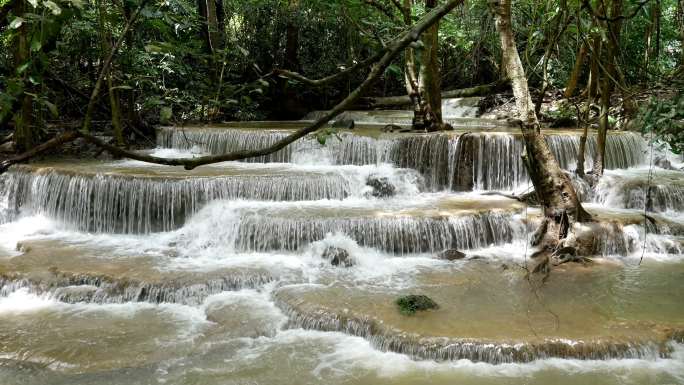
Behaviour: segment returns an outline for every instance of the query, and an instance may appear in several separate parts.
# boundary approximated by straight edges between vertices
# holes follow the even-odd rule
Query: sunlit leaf
[[[9,28],[12,29],[16,29],[22,26],[25,21],[26,20],[20,17],[15,17],[9,25]]]
[[[19,66],[18,66],[16,71],[19,75],[25,72],[28,68],[30,64],[30,62],[27,62],[23,64]]]
[[[62,11],[60,7],[57,4],[50,0],[47,0],[43,2],[44,6],[50,10],[54,15],[60,15]]]
[[[59,115],[58,109],[56,105],[46,100],[43,100],[42,103],[47,107],[51,114],[54,118],[57,118]]]

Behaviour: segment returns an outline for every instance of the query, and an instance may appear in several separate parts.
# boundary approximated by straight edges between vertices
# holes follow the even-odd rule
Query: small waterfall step
[[[595,188],[595,195],[593,201],[614,208],[643,209],[648,206],[649,211],[664,212],[679,212],[684,211],[684,172],[680,171],[665,170],[657,168],[650,170],[646,168],[641,168],[624,171],[608,170]]]
[[[0,299],[22,289],[32,294],[67,303],[123,303],[130,302],[173,303],[196,306],[202,303],[208,296],[226,291],[260,287],[288,273],[287,269],[275,268],[274,264],[262,263],[255,257],[252,262],[213,262],[190,260],[173,255],[175,250],[169,249],[166,256],[144,250],[138,253],[117,251],[112,246],[91,244],[77,244],[56,240],[27,240],[20,243],[21,255],[0,255]]]
[[[67,378],[64,383],[76,383],[75,374],[81,378],[92,373],[132,373],[166,360],[175,360],[192,353],[194,346],[193,341],[212,328],[202,311],[186,306],[166,304],[133,303],[100,305],[96,304],[67,304],[33,295],[23,289],[0,301],[0,340],[0,354],[3,358],[0,367],[2,382],[7,385],[5,366],[11,368],[18,363],[25,365],[18,383],[46,384],[57,378]],[[97,379],[95,383],[105,383],[106,379]]]
[[[214,200],[234,200],[239,199],[280,201],[339,200],[354,196],[362,197],[370,188],[366,184],[369,176],[374,175],[385,177],[397,184],[396,188],[401,191],[407,188],[418,190],[421,177],[414,171],[366,166],[354,167],[311,167],[282,164],[256,165],[232,162],[213,167],[202,167],[189,171],[176,167],[153,166],[137,162],[66,162],[16,166],[0,177],[0,183],[3,187],[6,204],[5,222],[21,212],[37,213],[72,224],[81,230],[114,233],[144,233],[176,229],[207,203]]]
[[[229,227],[236,237],[228,239],[226,247],[232,246],[241,251],[295,251],[303,249],[312,243],[323,239],[329,234],[340,234],[349,237],[360,245],[401,255],[417,253],[437,253],[450,248],[469,249],[510,242],[523,236],[524,226],[519,214],[523,207],[515,200],[498,197],[487,197],[476,194],[458,195],[437,195],[384,200],[380,199],[359,201],[270,203],[266,202],[256,205],[249,203],[214,202],[196,215],[189,225],[181,230],[189,240],[200,236],[222,240],[221,232]],[[221,228],[207,230],[202,224],[207,223],[222,223]]]
[[[338,331],[366,338],[378,349],[406,354],[415,358],[441,361],[466,359],[494,364],[530,361],[547,358],[601,359],[670,357],[669,342],[680,337],[684,324],[683,292],[678,289],[684,265],[653,265],[632,269],[609,265],[595,265],[590,268],[566,266],[561,279],[550,279],[544,286],[542,303],[529,300],[530,288],[524,270],[513,267],[503,270],[500,264],[480,260],[455,262],[450,269],[422,269],[413,274],[411,283],[396,287],[381,285],[358,285],[353,281],[336,280],[327,285],[294,285],[281,287],[274,295],[277,305],[290,316],[290,327],[327,331]],[[395,302],[400,296],[409,294],[426,295],[438,304],[438,309],[419,312],[411,316],[401,314]],[[658,298],[658,305],[643,307],[654,298]]]
[[[416,169],[426,178],[426,186],[433,190],[449,189],[461,191],[476,189],[501,189],[512,190],[528,182],[527,172],[520,158],[524,143],[518,129],[490,129],[474,127],[472,129],[451,131],[446,133],[416,134],[383,133],[380,129],[359,129],[351,131],[343,130],[338,137],[331,137],[323,147],[314,137],[307,137],[273,154],[249,160],[247,162],[310,162],[313,154],[317,160],[337,164],[363,164],[390,163],[399,167]],[[208,127],[163,128],[158,131],[158,145],[163,148],[200,151],[215,154],[250,149],[264,148],[282,139],[292,131],[285,129],[243,129],[235,127],[228,128]],[[646,142],[639,134],[630,132],[612,132],[607,139],[606,169],[633,167],[645,163]],[[549,144],[562,167],[568,170],[575,170],[581,132],[577,130],[544,130]],[[595,132],[591,132],[587,142],[586,169],[590,169],[596,150]]]

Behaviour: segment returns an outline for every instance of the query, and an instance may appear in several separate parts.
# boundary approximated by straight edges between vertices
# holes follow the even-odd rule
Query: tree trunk
[[[15,133],[14,135],[17,151],[21,152],[30,150],[34,145],[33,118],[33,97],[29,95],[30,89],[25,88],[23,93],[17,97],[21,99],[19,112],[14,114],[15,124]],[[18,68],[29,60],[29,46],[28,27],[25,22],[17,29],[15,48],[14,54],[15,68]],[[26,11],[26,2],[21,0],[16,2],[13,11],[14,15],[23,16]],[[24,80],[29,70],[25,70],[21,75]],[[24,87],[28,87],[29,82],[24,81]]]
[[[117,145],[122,146],[125,144],[119,104],[118,94],[114,86],[114,82],[112,78],[112,70],[111,65],[107,72],[107,86],[110,103],[111,115],[111,121],[114,135]],[[103,0],[98,0],[97,2],[99,13],[100,34],[102,54],[101,53],[102,60],[107,57],[111,50],[111,35],[110,30],[106,28],[105,22],[106,18],[106,7],[103,2]]]
[[[588,130],[589,124],[585,119],[584,126],[582,135],[580,138],[577,160],[577,165],[576,172],[578,176],[583,178],[585,175],[585,163],[586,145],[588,137]],[[590,111],[589,105],[587,107],[588,111]]]
[[[529,91],[527,80],[516,46],[511,25],[511,0],[493,0],[492,4],[502,47],[503,66],[511,82],[516,104],[520,118],[526,153],[523,157],[544,212],[544,224],[540,231],[540,235],[535,245],[540,244],[546,255],[537,267],[541,270],[547,269],[552,252],[560,247],[573,246],[566,243],[574,221],[585,221],[591,218],[584,210],[573,186],[567,176],[560,167],[541,132]]]
[[[414,129],[425,129],[427,118],[425,108],[426,105],[422,99],[419,82],[419,71],[416,60],[416,52],[412,47],[408,47],[404,53],[404,75],[405,87],[410,99],[414,114],[412,121],[412,125]],[[413,0],[404,0],[400,9],[403,21],[406,27],[410,27],[412,23],[412,12]]]
[[[299,35],[299,27],[296,20],[299,6],[299,0],[289,0],[288,7],[288,19],[286,27],[285,61],[284,68],[293,71],[298,72],[300,69],[300,65],[298,59]]]
[[[223,43],[223,30],[221,30],[220,25],[224,23],[219,21],[219,15],[223,15],[223,10],[218,10],[218,2],[215,0],[198,0],[198,12],[203,23],[201,31],[202,36],[205,43],[205,48],[208,54],[215,54],[217,50],[222,49]]]
[[[441,89],[440,68],[438,56],[439,44],[439,39],[438,35],[439,27],[439,21],[432,26],[422,35],[423,49],[421,55],[421,62],[419,84],[419,92],[421,96],[422,107],[426,121],[425,124],[425,129],[429,131],[436,131],[442,128],[443,124],[441,106]],[[425,0],[426,11],[429,11],[436,7],[437,0]]]
[[[602,48],[601,58],[603,71],[601,85],[601,107],[600,112],[599,127],[597,135],[597,150],[595,159],[593,172],[595,177],[599,177],[603,175],[605,164],[605,149],[607,134],[609,128],[609,113],[611,102],[611,98],[615,83],[621,78],[621,74],[618,73],[616,61],[618,59],[619,43],[622,21],[616,17],[622,14],[622,0],[613,0],[611,6],[610,13],[604,10],[603,14],[606,20],[603,24],[607,35],[607,41]],[[628,103],[626,97],[624,103]]]
[[[576,57],[575,63],[565,88],[564,95],[565,98],[569,98],[573,96],[576,90],[582,70],[587,54],[587,47],[586,43],[582,43]]]
[[[684,72],[684,0],[678,0],[677,5],[677,20],[679,29],[680,41],[680,61],[679,66],[680,68],[680,72]]]

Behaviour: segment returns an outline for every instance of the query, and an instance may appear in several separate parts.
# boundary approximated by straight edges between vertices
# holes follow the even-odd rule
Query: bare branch
[[[385,53],[388,49],[385,47],[372,56],[340,72],[320,79],[310,79],[296,72],[280,69],[273,70],[274,75],[286,77],[295,80],[299,81],[313,87],[317,87],[325,85],[356,71],[363,68],[368,67],[379,60]]]
[[[591,5],[589,0],[583,0],[583,7],[587,8],[590,13],[597,19],[602,21],[613,22],[623,20],[630,19],[636,16],[650,0],[640,0],[630,14],[626,15],[622,14],[617,16],[612,17],[608,17],[597,12]]]

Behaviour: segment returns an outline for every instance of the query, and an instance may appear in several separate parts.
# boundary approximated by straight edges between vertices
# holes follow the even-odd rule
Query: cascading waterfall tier
[[[657,342],[618,342],[596,341],[581,342],[555,339],[534,343],[498,343],[493,341],[472,339],[424,338],[385,328],[381,323],[376,322],[369,318],[357,318],[323,311],[303,312],[279,299],[276,303],[289,318],[288,327],[311,330],[339,332],[366,338],[376,349],[408,355],[414,359],[440,361],[450,361],[467,360],[492,364],[522,363],[551,358],[590,360],[631,359],[654,359],[662,357],[669,357],[671,353],[666,344],[669,339]]]
[[[684,182],[681,171],[673,171],[658,169],[651,170],[645,169],[638,169],[625,172],[619,172],[608,171],[599,181],[595,189],[594,201],[610,207],[632,209],[645,209],[657,212],[684,211]]]
[[[541,220],[542,211],[501,196],[467,192],[474,190],[515,190],[530,183],[521,156],[525,148],[519,132],[495,126],[441,133],[380,133],[377,124],[330,136],[323,146],[311,135],[275,153],[243,162],[229,162],[188,171],[124,161],[101,163],[61,162],[14,167],[0,178],[0,319],[7,328],[0,356],[37,357],[49,350],[47,363],[64,358],[69,370],[97,381],[123,371],[153,373],[139,382],[178,381],[169,366],[191,368],[198,382],[216,374],[212,362],[232,376],[233,359],[258,356],[264,367],[288,354],[319,366],[310,370],[320,380],[319,369],[359,367],[359,361],[407,359],[374,351],[357,354],[360,346],[435,361],[467,360],[489,364],[532,363],[497,367],[463,362],[443,366],[459,372],[464,365],[501,373],[520,368],[548,373],[538,365],[564,366],[583,367],[576,360],[614,360],[589,366],[619,365],[616,376],[624,376],[624,365],[674,366],[679,371],[684,330],[683,294],[681,287],[684,225],[672,212],[684,209],[679,175],[654,177],[650,205],[659,213],[643,215],[647,187],[633,167],[643,165],[645,143],[637,133],[610,133],[607,146],[606,175],[595,191],[580,179],[574,181],[596,222],[573,224],[580,252],[606,259],[588,266],[565,264],[534,294],[524,266],[533,250],[523,244]],[[260,123],[245,124],[253,129],[160,129],[157,145],[182,151],[155,150],[155,155],[191,156],[255,149],[274,145],[302,122],[260,131]],[[547,131],[547,142],[564,169],[573,170],[576,163],[580,132]],[[401,313],[396,304],[398,297],[411,294],[428,295],[440,308],[408,316]],[[50,339],[63,334],[55,320],[65,323],[77,342]],[[596,150],[595,137],[589,136],[585,168],[589,170]],[[351,263],[335,263],[329,252],[334,251]],[[156,351],[172,352],[171,358],[159,362]],[[648,262],[636,266],[643,245]],[[113,359],[103,363],[98,351],[106,350]],[[167,328],[180,330],[158,343]],[[146,352],[154,353],[149,362],[137,358]],[[136,340],[151,340],[141,348]]]
[[[473,249],[508,242],[520,238],[524,231],[524,227],[521,221],[508,213],[489,212],[477,214],[463,214],[458,216],[441,218],[400,216],[336,218],[294,218],[275,217],[271,215],[246,215],[240,221],[235,242],[237,249],[247,251],[300,250],[313,242],[324,239],[328,233],[338,233],[346,235],[362,246],[370,247],[400,255],[425,252],[436,253],[448,249]]]
[[[43,296],[66,303],[124,303],[128,302],[173,303],[196,306],[202,303],[208,296],[226,291],[231,291],[249,288],[257,288],[275,280],[272,276],[265,273],[260,273],[251,274],[247,271],[236,271],[235,274],[223,277],[208,278],[200,282],[188,282],[181,280],[169,280],[162,282],[149,282],[126,279],[116,279],[111,277],[85,274],[54,274],[50,280],[46,280],[42,277],[37,279],[25,278],[18,276],[0,276],[0,298],[21,289],[27,289],[29,293]]]
[[[470,261],[450,272],[421,271],[411,275],[414,280],[409,291],[378,286],[360,288],[351,281],[336,281],[322,288],[307,284],[284,286],[274,294],[277,305],[289,316],[289,327],[341,332],[365,338],[377,349],[405,354],[418,359],[444,361],[464,359],[495,364],[531,361],[548,358],[595,360],[636,358],[654,359],[671,355],[668,343],[679,338],[680,328],[656,327],[633,330],[631,323],[639,324],[639,317],[631,314],[628,309],[610,315],[596,309],[599,304],[610,306],[615,299],[608,296],[597,297],[593,303],[576,302],[559,310],[556,298],[547,298],[549,292],[566,299],[593,285],[615,287],[624,284],[605,271],[592,272],[588,278],[586,272],[566,273],[568,280],[553,284],[545,292],[545,300],[554,302],[537,306],[528,303],[525,277],[515,272],[503,273],[495,266]],[[406,293],[424,293],[437,302],[439,309],[408,317],[400,314],[393,300]],[[553,317],[544,305],[559,312],[560,325],[551,327]],[[582,339],[576,339],[578,324],[593,323],[582,330]],[[678,300],[680,294],[671,294],[662,299],[672,304]],[[643,290],[659,290],[659,286],[648,286]],[[612,316],[620,319],[622,323],[612,324]],[[603,325],[612,325],[607,333]]]
[[[454,132],[443,134],[376,134],[368,136],[345,132],[337,138],[330,138],[323,147],[312,138],[305,138],[276,153],[253,160],[263,162],[296,162],[296,154],[318,149],[324,151],[332,164],[370,164],[386,162],[420,171],[425,178],[427,187],[433,191],[446,188],[457,191],[482,190],[512,190],[528,182],[529,178],[520,157],[524,148],[521,135],[515,132],[475,132],[469,133]],[[233,151],[262,148],[270,145],[286,136],[288,131],[267,130],[263,131],[232,129],[191,129],[185,130],[166,128],[159,131],[158,146],[188,150],[193,148],[215,154]],[[606,145],[606,169],[612,169],[632,167],[644,163],[646,143],[637,133],[621,132],[609,134]],[[576,165],[581,133],[547,131],[546,136],[550,147],[563,169],[572,170]],[[596,151],[596,138],[593,134],[588,137],[585,158],[585,168],[590,170]]]
[[[180,178],[133,176],[116,173],[116,168],[107,173],[88,173],[70,172],[65,168],[36,168],[29,166],[16,167],[1,178],[9,197],[7,215],[25,210],[59,220],[85,231],[116,233],[144,233],[173,230],[181,226],[185,220],[204,206],[207,202],[215,200],[240,199],[286,201],[330,199],[344,199],[360,188],[340,174],[300,173],[265,175],[244,175]]]

